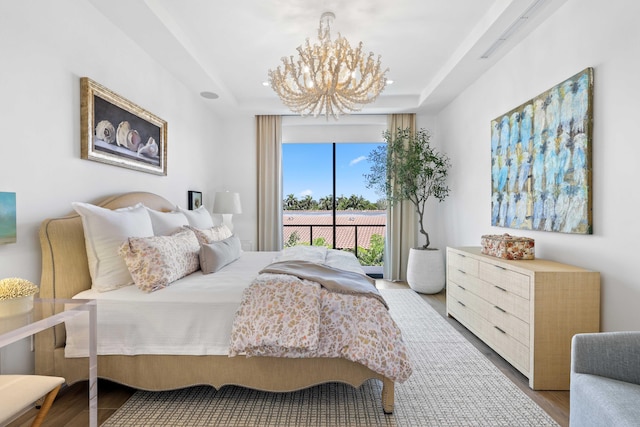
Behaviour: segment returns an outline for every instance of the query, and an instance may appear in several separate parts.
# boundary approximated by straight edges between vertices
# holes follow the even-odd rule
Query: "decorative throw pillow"
[[[120,247],[119,252],[127,266],[136,285],[145,292],[152,292],[166,287],[175,281],[199,269],[199,254],[200,246],[193,232],[189,230],[184,229],[170,236],[157,236],[142,238],[130,238]]]
[[[212,226],[212,227],[203,229],[195,227],[189,225],[190,226],[185,227],[193,231],[201,244],[207,244],[226,239],[232,236],[232,232],[226,225]]]
[[[239,258],[241,254],[241,243],[238,237],[234,235],[226,239],[208,244],[203,244],[200,249],[200,265],[204,274],[214,273],[215,272]]]
[[[184,214],[187,218],[188,222],[190,226],[199,228],[204,229],[209,228],[214,226],[213,220],[210,213],[202,206],[194,210],[188,210],[178,207],[178,210]]]
[[[165,236],[170,235],[180,230],[183,226],[188,225],[188,220],[185,214],[179,211],[163,212],[147,208],[152,224],[154,235],[159,236]]]
[[[118,247],[129,237],[142,237],[153,236],[152,224],[146,208],[141,204],[126,208],[112,210],[85,203],[75,202],[71,204],[81,217],[83,226],[90,275],[92,279],[92,288],[100,292],[116,289],[134,283],[123,259],[118,255]]]

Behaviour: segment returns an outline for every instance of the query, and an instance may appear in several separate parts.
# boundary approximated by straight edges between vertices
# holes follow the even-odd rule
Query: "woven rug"
[[[104,423],[104,427],[151,426],[228,426],[233,427],[274,426],[314,426],[331,427],[346,426],[510,426],[558,426],[555,422],[417,294],[410,290],[382,290],[390,307],[390,311],[401,330],[408,347],[414,371],[409,380],[395,387],[395,412],[391,415],[384,415],[380,399],[381,381],[369,380],[359,388],[338,384],[326,384],[291,393],[270,393],[229,386],[216,390],[211,387],[201,386],[166,392],[152,392],[138,391],[113,415]]]

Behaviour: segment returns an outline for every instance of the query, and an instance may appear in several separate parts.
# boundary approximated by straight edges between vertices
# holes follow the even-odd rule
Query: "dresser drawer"
[[[507,313],[518,318],[527,323],[530,323],[530,301],[518,295],[508,291],[503,287],[492,284],[463,272],[457,269],[450,269],[448,280],[449,284],[448,293],[456,286],[458,286],[471,293],[472,293],[485,300],[493,307],[495,306]]]
[[[519,296],[526,299],[530,299],[530,291],[529,276],[513,271],[498,265],[492,264],[488,262],[481,262],[479,266],[479,278],[485,281],[493,284]]]
[[[450,282],[448,289],[448,295],[460,303],[472,310],[478,315],[493,325],[497,326],[502,330],[512,336],[525,346],[529,347],[530,330],[530,326],[528,322],[528,310],[526,305],[520,310],[527,313],[526,321],[516,316],[498,305],[492,303],[479,296],[470,290],[470,288],[462,286],[454,282]]]
[[[507,312],[498,306],[494,305],[487,308],[487,318],[490,323],[504,331],[509,335],[528,348],[530,341],[530,324],[508,312]]]
[[[529,376],[530,368],[530,351],[529,347],[524,345],[506,332],[493,325],[492,324],[490,330],[482,331],[483,335],[487,336],[486,342],[494,348],[498,353],[519,370],[526,376]]]
[[[459,295],[455,296],[447,296],[451,299],[447,306],[449,314],[486,343],[525,375],[529,375],[529,347],[524,345],[505,331],[498,328],[475,311],[472,306],[468,305],[469,301],[465,302],[464,297]]]
[[[478,277],[479,271],[479,261],[469,256],[450,250],[448,253],[448,257],[447,262],[449,269],[453,269],[458,270],[467,274]]]
[[[479,278],[463,271],[463,270],[455,268],[450,268],[448,275],[448,281],[456,284],[478,295],[482,292],[484,292],[483,288],[483,284]]]
[[[527,323],[530,323],[530,302],[529,300],[508,291],[505,291],[503,287],[480,281],[485,287],[483,294],[488,302],[499,309],[509,314],[518,318]]]
[[[489,316],[489,304],[481,298],[464,287],[456,283],[451,283],[448,289],[448,297],[450,296],[460,304],[472,310],[485,320],[488,320]]]
[[[480,328],[479,325],[488,322],[469,307],[463,298],[458,298],[448,295],[447,308],[448,314],[457,320],[468,329],[481,339],[485,340],[486,338],[480,330],[485,330],[488,328]]]

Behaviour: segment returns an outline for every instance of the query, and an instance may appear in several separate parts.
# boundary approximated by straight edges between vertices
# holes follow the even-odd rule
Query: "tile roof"
[[[355,247],[356,227],[359,247],[369,248],[371,236],[375,234],[385,236],[386,211],[353,211],[337,211],[336,216],[336,247],[340,249],[345,248],[351,248]],[[331,212],[327,211],[284,211],[283,219],[284,231],[284,239],[286,243],[293,232],[297,232],[301,242],[309,242],[311,230],[313,233],[313,239],[323,237],[328,244],[332,244],[333,240],[332,224],[333,220]]]

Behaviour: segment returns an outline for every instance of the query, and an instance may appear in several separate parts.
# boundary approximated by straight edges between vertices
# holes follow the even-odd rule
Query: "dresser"
[[[577,267],[543,259],[510,261],[481,254],[480,247],[447,248],[447,315],[456,319],[528,378],[530,387],[535,390],[569,390],[571,339],[577,333],[598,332],[600,323],[600,273]]]

